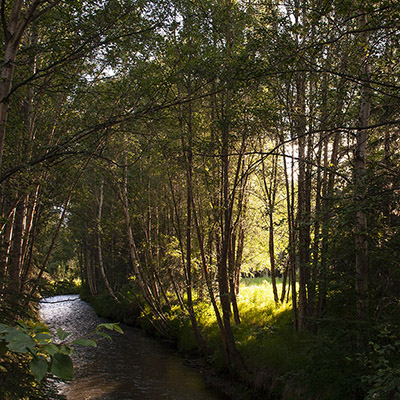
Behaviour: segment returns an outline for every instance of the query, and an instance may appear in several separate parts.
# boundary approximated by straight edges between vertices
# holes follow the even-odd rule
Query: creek
[[[124,334],[111,332],[112,342],[104,338],[100,339],[97,347],[84,347],[76,346],[73,358],[75,377],[71,382],[59,384],[60,393],[66,396],[67,400],[228,400],[226,396],[206,386],[200,375],[196,370],[184,365],[184,361],[174,350],[151,338],[147,337],[138,329],[121,324]],[[89,304],[79,299],[78,295],[65,295],[48,298],[42,301],[40,308],[41,315],[46,324],[54,331],[60,327],[66,331],[72,332],[68,339],[78,338],[94,330],[97,325],[106,321],[97,316]]]

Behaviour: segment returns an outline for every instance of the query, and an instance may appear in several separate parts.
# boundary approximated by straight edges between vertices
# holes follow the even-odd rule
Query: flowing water
[[[69,383],[60,385],[60,391],[69,400],[132,400],[136,399],[149,400],[226,400],[227,397],[207,387],[198,373],[189,367],[184,365],[182,360],[173,350],[150,338],[144,336],[140,330],[122,325],[124,335],[112,332],[113,342],[101,338],[96,348],[76,347],[76,352],[73,356],[75,371],[75,379]],[[53,330],[59,327],[73,334],[68,338],[74,339],[92,331],[99,323],[106,322],[97,316],[90,305],[83,301],[76,295],[48,297],[41,304],[41,314],[43,319]]]

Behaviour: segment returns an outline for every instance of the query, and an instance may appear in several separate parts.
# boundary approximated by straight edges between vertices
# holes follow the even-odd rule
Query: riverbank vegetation
[[[288,0],[283,3],[227,0],[19,1],[2,1],[1,17],[2,58],[0,88],[0,317],[3,324],[34,317],[40,296],[82,283],[85,293],[100,304],[103,313],[139,324],[163,337],[175,339],[182,351],[196,352],[262,398],[385,399],[400,396],[400,365],[396,356],[399,340],[400,261],[399,160],[399,6],[392,0],[343,1]],[[256,287],[255,280],[267,275],[270,283]]]
[[[270,279],[257,278],[242,280],[241,289],[242,295],[238,295],[238,304],[241,311],[241,324],[233,327],[236,343],[248,370],[248,374],[241,382],[228,376],[217,324],[211,305],[197,300],[195,309],[197,318],[209,351],[206,357],[200,351],[191,327],[190,318],[182,314],[178,306],[169,309],[166,315],[170,328],[167,335],[158,331],[147,318],[153,318],[149,309],[145,314],[136,306],[138,297],[129,291],[122,304],[116,307],[114,299],[107,293],[92,298],[86,290],[80,295],[91,303],[99,315],[140,327],[150,335],[155,336],[173,346],[196,368],[202,371],[206,380],[237,400],[276,398],[294,399],[319,398],[333,399],[346,398],[369,398],[378,392],[382,399],[388,398],[396,391],[397,379],[396,373],[393,369],[397,350],[392,345],[395,336],[390,325],[376,327],[377,342],[370,342],[367,348],[362,350],[354,345],[357,330],[345,322],[340,324],[336,321],[320,321],[320,332],[297,332],[293,329],[291,304],[277,306],[274,301],[273,291]],[[367,382],[373,383],[369,395],[362,394]],[[221,376],[223,380],[211,379],[216,376]]]

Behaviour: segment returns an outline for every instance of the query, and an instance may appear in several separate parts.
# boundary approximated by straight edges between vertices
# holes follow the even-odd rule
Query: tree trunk
[[[296,237],[294,228],[295,224],[294,211],[294,140],[292,143],[291,174],[291,179],[289,183],[289,177],[286,157],[284,157],[284,170],[286,194],[286,201],[288,220],[288,234],[289,238],[288,251],[288,272],[291,289],[292,308],[293,318],[293,326],[296,331],[298,328],[298,308],[297,304],[296,271]]]
[[[225,103],[226,111],[225,119],[222,129],[222,145],[221,152],[222,172],[221,183],[222,194],[221,237],[221,248],[220,257],[218,261],[218,279],[224,331],[222,332],[225,338],[226,349],[226,360],[229,369],[233,364],[241,370],[245,370],[244,362],[236,347],[231,325],[230,321],[231,313],[231,299],[229,285],[229,280],[228,267],[232,230],[232,220],[233,194],[229,192],[229,128],[230,94],[228,89],[226,104]]]
[[[264,158],[262,158],[262,176],[264,189],[266,196],[266,205],[269,223],[268,231],[269,235],[269,247],[270,269],[272,285],[275,303],[277,304],[279,301],[276,279],[275,245],[275,238],[274,219],[273,215],[274,213],[277,188],[277,156],[273,156],[272,165],[272,170],[270,175],[269,173],[270,180],[269,185],[267,184]]]
[[[241,323],[237,301],[236,291],[236,287],[235,283],[236,277],[236,234],[232,234],[231,241],[229,259],[228,263],[229,267],[229,285],[230,297],[232,308],[235,324],[238,325]]]
[[[298,223],[298,236],[299,285],[299,329],[302,330],[306,328],[307,308],[307,283],[308,285],[307,273],[309,258],[309,231],[308,231],[306,210],[307,204],[306,181],[306,164],[305,115],[305,78],[304,73],[298,73],[296,85],[297,89],[296,112],[296,133],[298,140],[298,152],[299,156],[298,179],[297,219]]]
[[[187,306],[191,323],[192,329],[201,352],[204,356],[209,353],[206,343],[201,333],[197,320],[193,304],[193,293],[192,270],[192,215],[193,193],[193,158],[192,139],[193,135],[192,118],[192,106],[189,102],[188,107],[187,140],[188,142],[186,147],[183,135],[183,120],[182,111],[180,108],[180,124],[182,148],[185,157],[186,171],[186,204],[187,208],[186,231],[186,267],[185,271],[186,279],[186,284]],[[188,84],[189,93],[191,91],[190,82]]]
[[[100,184],[99,203],[98,207],[97,224],[97,240],[98,260],[100,272],[105,286],[111,297],[119,304],[122,304],[116,296],[110,284],[106,275],[103,261],[102,246],[101,234],[102,234],[101,222],[103,205],[104,199],[104,180],[102,179]]]
[[[333,204],[334,185],[336,176],[336,171],[339,161],[338,157],[341,133],[336,131],[333,140],[331,153],[329,158],[329,146],[328,139],[324,140],[323,159],[324,171],[322,181],[322,205],[321,209],[325,211],[322,214],[321,231],[322,241],[320,251],[321,269],[319,279],[318,303],[317,316],[321,316],[326,304],[327,287],[326,274],[328,266],[327,263],[327,259],[329,236],[328,226]],[[343,85],[345,84],[345,80],[341,78],[338,85],[339,93],[339,97],[336,103],[336,115],[340,116],[343,114],[344,94]],[[341,126],[343,117],[339,117],[334,123]],[[347,60],[343,60],[343,65],[347,64]]]
[[[123,214],[125,218],[126,228],[128,238],[129,248],[133,271],[140,289],[144,298],[148,304],[153,314],[157,319],[158,324],[154,325],[162,334],[166,335],[169,329],[169,324],[162,311],[150,286],[146,280],[139,266],[139,255],[137,251],[137,248],[133,234],[131,223],[131,219],[129,211],[128,190],[128,185],[127,156],[125,152],[124,169],[124,173],[122,187],[118,186],[118,193],[121,201]]]
[[[12,297],[17,297],[20,293],[21,264],[22,250],[23,236],[24,226],[25,200],[25,196],[23,196],[18,203],[15,210],[15,217],[12,231],[11,244],[8,263],[8,282],[7,293]]]
[[[3,31],[5,32],[4,55],[0,73],[0,171],[1,171],[6,131],[8,111],[9,109],[9,98],[11,91],[15,67],[15,62],[18,48],[20,44],[23,35],[28,25],[32,20],[34,12],[40,4],[40,0],[33,0],[22,19],[21,16],[24,4],[24,0],[14,0],[8,23],[3,19]]]
[[[368,252],[367,215],[364,209],[366,197],[366,171],[368,130],[371,108],[371,88],[369,82],[371,74],[371,66],[368,61],[368,50],[369,39],[367,31],[368,18],[365,10],[361,8],[358,23],[358,27],[360,31],[360,44],[365,57],[363,57],[363,83],[361,87],[361,100],[359,116],[359,128],[356,134],[356,145],[354,155],[354,174],[356,193],[356,205],[359,207],[356,213],[355,230],[356,260],[356,283],[355,287],[357,296],[357,315],[360,321],[366,321],[368,318],[368,307],[369,303],[368,294],[368,274],[369,270],[368,259]]]

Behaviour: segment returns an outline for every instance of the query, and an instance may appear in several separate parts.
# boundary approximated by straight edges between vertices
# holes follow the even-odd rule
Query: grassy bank
[[[79,294],[81,290],[81,284],[80,280],[62,280],[58,281],[43,279],[39,287],[40,296],[43,298],[48,297],[67,294]]]
[[[386,400],[387,380],[392,378],[400,382],[396,369],[389,365],[395,353],[393,349],[380,347],[376,342],[372,348],[361,353],[355,344],[354,331],[335,320],[322,321],[314,333],[298,333],[293,329],[290,304],[276,305],[273,300],[272,286],[268,280],[260,278],[242,281],[238,300],[241,320],[241,324],[232,326],[236,343],[250,373],[250,378],[244,391],[236,390],[236,398],[267,399],[310,399],[329,400],[362,399],[379,399]],[[160,337],[137,303],[138,297],[131,289],[125,288],[124,299],[118,307],[112,298],[106,294],[92,298],[83,292],[83,297],[91,303],[98,314],[104,317],[138,326],[145,330],[150,334]],[[206,362],[222,375],[225,371],[220,337],[214,313],[210,304],[197,299],[195,310],[202,333],[211,351]],[[188,316],[183,315],[181,308],[177,305],[166,311],[171,328],[167,338],[186,357],[194,359],[198,356],[197,347]],[[380,355],[380,363],[385,367],[389,377],[382,377],[382,371],[372,363]]]

